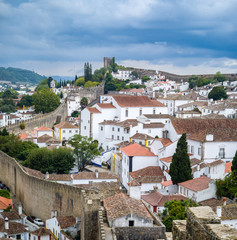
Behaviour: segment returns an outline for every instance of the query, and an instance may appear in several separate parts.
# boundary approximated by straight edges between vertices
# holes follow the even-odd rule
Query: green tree
[[[10,199],[10,192],[8,190],[4,190],[0,189],[0,196],[3,197]]]
[[[5,99],[16,99],[18,97],[18,93],[12,89],[6,89],[3,93],[3,94],[2,98]]]
[[[96,156],[101,154],[98,148],[98,142],[94,141],[93,140],[91,137],[87,138],[86,136],[76,135],[74,135],[74,136],[69,142],[74,149],[74,153],[76,160],[77,165],[78,167],[78,171],[83,171],[86,165],[90,164],[92,159]]]
[[[183,220],[187,218],[187,207],[195,207],[199,205],[194,201],[190,199],[186,199],[188,200],[183,200],[177,201],[179,200],[173,200],[165,202],[164,207],[166,208],[164,211],[167,211],[168,208],[168,215],[164,214],[163,213],[163,218],[162,223],[166,226],[166,230],[167,232],[171,232],[172,230],[172,224],[173,220]]]
[[[73,117],[78,117],[80,114],[80,112],[78,111],[73,111],[71,115]]]
[[[84,76],[85,82],[93,80],[92,79],[92,65],[88,62],[84,64]]]
[[[97,82],[87,81],[84,86],[86,88],[90,87],[94,87],[100,84]]]
[[[171,177],[172,182],[175,184],[186,181],[192,179],[192,169],[191,169],[189,156],[187,152],[187,148],[186,133],[183,133],[179,140],[177,144],[176,152],[174,154],[172,158],[172,161],[170,165],[170,169],[169,173]]]
[[[73,168],[75,159],[74,158],[71,150],[66,148],[62,148],[50,150],[46,148],[38,148],[30,153],[27,159],[24,163],[24,165],[30,168],[38,170],[44,173],[48,172],[51,173],[56,173],[61,174],[66,173]]]
[[[82,111],[88,104],[88,99],[85,97],[83,97],[80,102],[81,108]]]
[[[213,76],[213,80],[217,81],[218,82],[222,82],[222,85],[225,80],[225,78],[219,71]]]
[[[85,78],[84,77],[80,77],[76,79],[75,84],[77,86],[84,86],[85,82]]]
[[[20,126],[19,126],[21,130],[25,129],[25,125],[23,121],[21,124],[20,122]]]
[[[29,95],[24,95],[18,103],[17,106],[21,107],[26,106],[24,107],[29,107],[33,105],[33,97]]]
[[[237,150],[233,159],[232,164],[231,171],[237,171]]]
[[[35,106],[35,112],[38,113],[43,112],[41,113],[46,113],[51,112],[57,108],[60,104],[60,98],[53,92],[49,89],[46,89],[46,88],[39,91],[33,95],[33,102]]]
[[[36,91],[40,91],[45,88],[48,89],[49,89],[48,80],[48,78],[44,79],[38,84],[38,85],[35,90]]]
[[[217,87],[213,87],[213,89],[209,92],[208,97],[209,99],[218,100],[223,99],[227,99],[228,96],[227,95],[225,90],[223,86],[215,86]]]
[[[142,76],[142,81],[143,83],[149,81],[151,79],[149,77],[145,76],[143,78]]]
[[[137,71],[132,71],[130,75],[131,76],[135,78],[136,79],[140,78],[139,77],[139,73],[138,75]]]
[[[237,171],[232,171],[234,172],[230,172],[224,179],[221,179],[216,181],[217,191],[216,193],[218,198],[225,197],[227,197],[231,199],[236,199],[237,197]]]

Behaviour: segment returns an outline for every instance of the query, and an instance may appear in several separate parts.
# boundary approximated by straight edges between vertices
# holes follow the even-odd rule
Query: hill
[[[44,79],[45,78],[47,77],[43,76],[42,76],[32,71],[18,68],[7,67],[9,68],[0,67],[0,81],[10,81],[14,83],[19,82],[25,82],[38,83]]]

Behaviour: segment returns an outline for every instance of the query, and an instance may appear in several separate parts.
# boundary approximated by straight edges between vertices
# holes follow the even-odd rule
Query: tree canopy
[[[51,112],[57,108],[60,104],[60,97],[53,92],[48,88],[49,89],[44,88],[33,95],[33,102],[35,106],[35,112],[38,113],[43,112],[41,113],[46,113]]]
[[[165,202],[164,207],[166,208],[163,212],[162,223],[166,226],[166,230],[167,232],[171,232],[172,230],[172,224],[173,220],[183,220],[187,218],[187,207],[194,207],[198,206],[198,204],[190,199],[185,200],[177,201],[179,200],[173,200]],[[168,216],[167,213],[167,209],[168,211]]]
[[[24,107],[29,107],[33,105],[33,97],[29,95],[24,95],[18,103],[17,106],[21,107],[26,106]]]
[[[46,148],[38,148],[30,153],[27,159],[24,163],[24,165],[30,168],[38,170],[42,172],[43,173],[50,172],[48,173],[53,173],[62,174],[67,173],[73,168],[75,160],[73,156],[72,151],[71,149],[65,148],[54,149],[50,150]]]
[[[237,171],[237,150],[233,159],[232,164],[231,171]]]
[[[213,87],[213,89],[209,92],[208,97],[209,99],[218,100],[223,99],[227,99],[228,96],[227,95],[225,90],[223,86],[215,86],[217,87]]]
[[[225,81],[225,77],[218,71],[213,77],[213,81],[214,80],[218,82],[222,82]]]
[[[237,197],[237,171],[232,171],[234,172],[230,172],[224,179],[221,179],[216,181],[217,191],[216,193],[218,198],[225,197],[227,197],[231,199],[236,199]]]
[[[100,152],[98,148],[98,142],[93,140],[91,137],[87,138],[89,137],[78,135],[74,135],[74,137],[68,142],[74,149],[74,155],[76,159],[76,162],[78,167],[78,171],[83,171],[86,165],[90,164],[92,159],[96,156],[100,154]]]
[[[176,152],[174,154],[172,158],[172,163],[171,161],[169,173],[171,177],[172,182],[175,184],[186,181],[192,179],[192,169],[191,169],[189,156],[187,152],[187,146],[186,135],[187,134],[183,133],[179,140],[177,144]]]
[[[84,65],[84,76],[85,82],[93,80],[92,79],[92,65],[88,63],[90,62],[86,62]]]
[[[80,102],[81,108],[82,111],[88,104],[88,99],[85,97],[83,97]]]

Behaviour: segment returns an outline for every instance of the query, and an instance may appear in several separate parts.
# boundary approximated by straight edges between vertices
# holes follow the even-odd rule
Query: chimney
[[[49,179],[49,173],[47,171],[45,174],[45,179]]]
[[[158,187],[156,186],[152,187],[154,188],[154,192],[158,192]]]
[[[226,206],[226,197],[224,197],[223,200],[223,206]]]
[[[5,230],[8,230],[9,228],[9,224],[7,216],[5,219]]]
[[[197,164],[197,171],[200,171],[200,164]]]
[[[97,169],[95,170],[96,178],[98,178],[98,170]]]
[[[21,215],[22,215],[22,205],[23,204],[19,203],[18,208],[18,214]]]

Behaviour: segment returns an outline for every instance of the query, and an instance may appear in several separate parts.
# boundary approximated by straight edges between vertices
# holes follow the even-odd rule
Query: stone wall
[[[145,240],[143,239],[151,240],[164,239],[165,237],[165,228],[161,227],[162,226],[158,226],[156,227],[125,227],[115,228],[115,231],[117,240]]]

